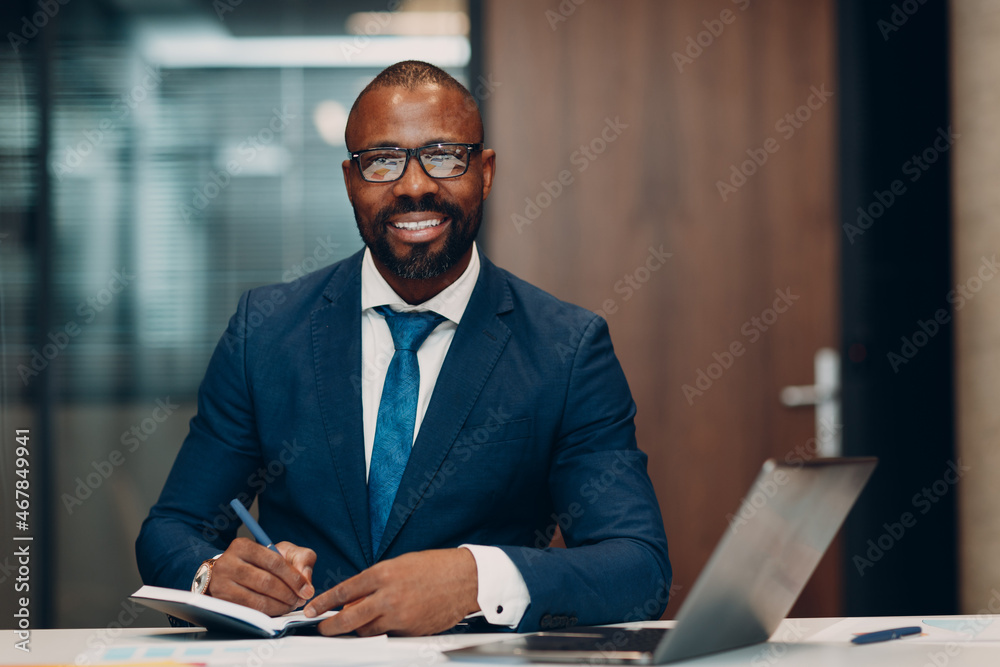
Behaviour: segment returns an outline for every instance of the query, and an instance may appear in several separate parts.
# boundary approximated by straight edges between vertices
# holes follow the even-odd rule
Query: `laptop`
[[[636,664],[664,664],[767,641],[793,606],[875,468],[877,458],[836,458],[791,464],[767,460],[709,560],[677,615],[674,628],[579,627],[521,635],[508,640],[448,651],[446,655],[456,660],[508,657],[540,662],[570,662]]]

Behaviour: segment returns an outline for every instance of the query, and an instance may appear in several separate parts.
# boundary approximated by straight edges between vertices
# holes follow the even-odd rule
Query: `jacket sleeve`
[[[559,437],[553,449],[549,480],[552,501],[567,548],[502,547],[521,572],[532,599],[517,629],[521,632],[579,624],[589,625],[659,618],[667,604],[672,574],[660,509],[646,469],[647,456],[637,449],[634,424],[635,406],[621,368],[613,350],[606,322],[596,315],[586,327],[573,354]]]
[[[247,317],[252,291],[242,296],[237,309],[213,354],[198,394],[198,410],[160,496],[142,526],[136,544],[137,563],[144,584],[188,590],[200,563],[223,552],[235,537],[240,522],[229,506],[229,501],[239,497],[247,506],[252,502],[254,478],[261,466],[260,447],[255,429],[253,399],[247,377],[246,342],[253,332]]]

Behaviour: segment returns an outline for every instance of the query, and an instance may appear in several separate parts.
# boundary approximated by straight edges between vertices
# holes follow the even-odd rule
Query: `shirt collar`
[[[361,278],[361,301],[362,311],[384,305],[390,306],[394,310],[406,312],[423,311],[434,311],[458,325],[468,304],[477,281],[480,269],[480,262],[476,243],[473,242],[471,258],[468,266],[458,279],[441,292],[425,302],[417,305],[409,305],[392,289],[379,272],[374,263],[370,249],[366,247],[362,263]]]

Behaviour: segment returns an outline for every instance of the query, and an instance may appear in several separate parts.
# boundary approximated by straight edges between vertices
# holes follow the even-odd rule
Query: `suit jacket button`
[[[552,623],[552,616],[549,614],[544,614],[540,620],[540,627],[544,629],[550,628]]]
[[[568,619],[568,626],[570,627],[575,626],[578,622],[578,617],[574,615]]]

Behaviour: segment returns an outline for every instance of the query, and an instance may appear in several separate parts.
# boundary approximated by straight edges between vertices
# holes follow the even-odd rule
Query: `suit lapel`
[[[362,366],[361,351],[361,281],[360,272],[362,252],[347,261],[332,278],[323,296],[330,302],[312,312],[311,320],[317,390],[322,418],[341,491],[366,563],[370,565],[374,563],[372,554],[365,468],[361,389]]]
[[[480,275],[447,354],[409,459],[375,559],[382,557],[428,488],[476,402],[510,335],[509,329],[496,315],[511,310],[512,302],[505,275],[481,254]]]

